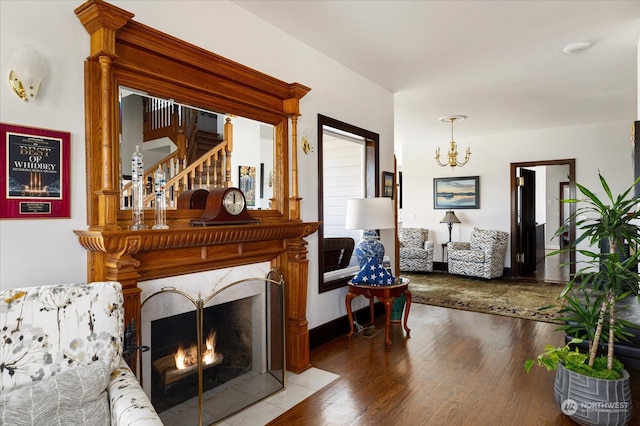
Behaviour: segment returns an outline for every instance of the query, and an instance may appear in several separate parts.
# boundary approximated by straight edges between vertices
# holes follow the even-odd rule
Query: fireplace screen
[[[187,303],[193,309],[151,321],[151,350],[150,367],[141,366],[143,370],[151,373],[150,397],[155,409],[166,419],[173,415],[180,416],[180,424],[209,424],[217,422],[285,388],[284,305],[284,283],[277,271],[273,270],[264,278],[253,278],[236,281],[205,297],[199,293],[195,296],[174,287],[165,287],[146,298],[142,304],[142,315],[149,310],[173,312],[176,305]]]

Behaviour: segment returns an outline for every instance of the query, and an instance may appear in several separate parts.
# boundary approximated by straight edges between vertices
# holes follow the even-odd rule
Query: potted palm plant
[[[555,397],[564,412],[581,425],[625,425],[631,418],[632,412],[629,379],[629,374],[614,357],[614,346],[616,341],[627,339],[630,323],[617,319],[617,301],[638,293],[639,276],[637,270],[640,242],[640,231],[637,221],[640,216],[640,197],[630,197],[633,187],[640,182],[640,177],[623,193],[614,197],[607,182],[599,172],[600,183],[607,197],[601,200],[596,194],[582,185],[575,184],[585,199],[567,199],[564,203],[578,203],[579,208],[556,233],[557,237],[571,220],[575,220],[579,234],[570,248],[556,251],[550,255],[574,249],[586,259],[579,261],[581,267],[566,285],[560,295],[564,325],[559,328],[575,338],[563,347],[546,346],[544,352],[535,360],[526,360],[525,367],[528,372],[536,364],[556,371]],[[588,342],[588,349],[585,354],[577,347],[585,338]],[[601,254],[600,245],[603,241],[608,243],[609,251]],[[591,249],[582,249],[577,246],[585,241]],[[627,254],[624,249],[628,246],[632,249]],[[606,347],[606,355],[598,355]]]

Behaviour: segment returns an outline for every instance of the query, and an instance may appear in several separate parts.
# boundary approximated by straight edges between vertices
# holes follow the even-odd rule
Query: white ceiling
[[[460,114],[469,116],[468,120],[455,125],[454,134],[456,141],[465,137],[511,132],[535,128],[548,128],[620,120],[634,121],[637,117],[637,53],[640,31],[640,1],[525,1],[513,0],[491,1],[436,1],[344,0],[340,1],[234,0],[234,3],[394,93],[395,97],[395,146],[432,140],[448,142],[451,125],[438,121],[441,116]],[[564,45],[588,40],[594,47],[572,57],[562,52]]]

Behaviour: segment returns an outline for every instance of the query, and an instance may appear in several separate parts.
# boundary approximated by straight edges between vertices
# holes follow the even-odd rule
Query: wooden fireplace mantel
[[[271,261],[287,251],[287,241],[305,237],[317,230],[319,223],[290,222],[282,224],[258,224],[227,226],[195,227],[185,226],[171,229],[131,231],[123,229],[98,231],[86,230],[75,231],[81,245],[100,259],[96,274],[100,271],[105,273],[95,279],[120,281],[125,288],[135,287],[136,282],[190,273],[230,267],[247,264]]]
[[[300,217],[301,199],[298,195],[297,120],[300,115],[300,101],[311,89],[301,84],[282,81],[134,21],[134,15],[102,0],[88,0],[74,11],[90,36],[90,51],[85,61],[85,126],[87,185],[87,229],[74,231],[88,255],[87,275],[90,281],[111,280],[122,282],[125,299],[125,322],[140,325],[140,281],[268,261],[279,270],[285,280],[285,303],[287,368],[295,373],[309,368],[308,322],[306,318],[308,263],[305,237],[319,229],[317,222],[303,222]],[[272,196],[269,209],[249,212],[258,224],[230,225],[199,228],[189,226],[190,220],[200,218],[202,210],[167,210],[168,230],[130,230],[131,212],[120,208],[120,183],[121,177],[119,87],[131,88],[161,98],[223,114],[241,116],[272,126],[274,130]],[[151,229],[153,210],[144,214]]]

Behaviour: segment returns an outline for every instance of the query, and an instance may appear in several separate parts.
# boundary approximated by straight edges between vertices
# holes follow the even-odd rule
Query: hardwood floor
[[[551,256],[545,256],[545,260],[541,263],[543,266],[543,279],[547,281],[566,282],[570,280],[570,269],[567,264],[569,261],[569,253],[562,253],[562,254]],[[554,250],[547,250],[544,252],[548,254]]]
[[[391,332],[392,346],[388,352],[384,347],[384,325],[380,317],[376,324],[377,335],[370,338],[359,335],[349,340],[343,335],[311,351],[312,366],[341,375],[338,379],[274,420],[269,425],[514,425],[522,426],[575,425],[555,404],[553,393],[554,374],[537,366],[529,375],[524,371],[523,362],[541,352],[545,344],[562,344],[563,337],[553,324],[431,306],[414,303],[411,307],[408,325],[411,329],[411,338],[405,339],[400,324],[393,324]],[[633,403],[637,410],[631,425],[640,425],[640,374],[631,370]]]
[[[568,253],[563,253],[561,254],[547,257],[546,255],[536,266],[536,270],[528,274],[522,276],[519,278],[524,278],[540,280],[548,282],[565,282],[569,281],[569,265],[559,266],[562,264],[566,264],[569,260]],[[548,254],[553,251],[548,249],[544,251]]]

